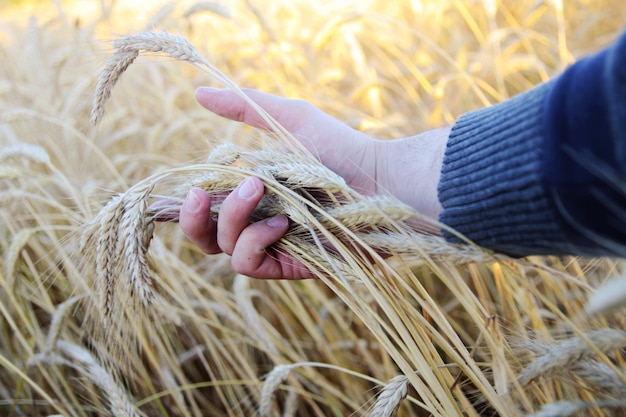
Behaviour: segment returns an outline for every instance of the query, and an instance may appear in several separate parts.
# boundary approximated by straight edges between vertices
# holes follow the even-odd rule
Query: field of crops
[[[5,416],[422,416],[617,416],[626,414],[626,322],[623,308],[591,314],[584,308],[596,288],[625,273],[622,260],[539,257],[513,259],[470,245],[453,247],[438,237],[416,233],[406,219],[415,213],[389,196],[360,196],[298,147],[293,137],[276,126],[272,134],[215,116],[194,101],[196,87],[249,88],[308,101],[352,127],[380,139],[395,139],[451,124],[465,112],[505,100],[559,74],[570,63],[611,43],[625,27],[626,11],[622,0],[400,0],[282,0],[188,1],[38,1],[0,2],[0,415]],[[191,186],[201,186],[221,197],[250,173],[263,179],[269,193],[262,214],[288,213],[294,227],[276,247],[307,264],[320,279],[296,281],[258,280],[234,273],[228,255],[206,255],[186,239],[175,222],[153,222],[152,203],[166,199],[176,206]],[[91,124],[94,97],[100,121]]]

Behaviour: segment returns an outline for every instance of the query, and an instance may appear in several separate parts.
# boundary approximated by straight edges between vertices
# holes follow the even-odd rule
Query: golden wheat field
[[[626,415],[626,315],[605,298],[598,298],[596,290],[625,272],[621,260],[542,257],[513,259],[472,246],[451,246],[437,237],[417,233],[406,220],[416,214],[390,196],[360,196],[303,150],[276,124],[272,134],[219,118],[194,102],[196,87],[249,88],[308,101],[351,126],[378,138],[398,138],[452,123],[462,113],[501,101],[555,76],[576,59],[608,45],[624,28],[626,9],[622,0],[399,0],[239,0],[215,2],[181,1],[0,1],[0,416],[583,416]],[[293,226],[276,247],[306,264],[321,279],[298,281],[257,281],[233,272],[227,255],[206,256],[186,239],[175,223],[156,223],[152,203],[166,199],[176,206],[193,185],[221,197],[250,173],[262,179],[268,191],[258,216],[287,213]],[[93,102],[100,123],[91,125]]]

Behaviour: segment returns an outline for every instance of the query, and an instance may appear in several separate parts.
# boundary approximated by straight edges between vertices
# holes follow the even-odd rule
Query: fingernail
[[[202,201],[199,196],[198,193],[203,191],[198,189],[191,189],[188,193],[185,200],[184,205],[185,210],[191,214],[195,214],[199,212],[202,206]]]
[[[271,227],[276,228],[281,228],[286,226],[288,222],[287,218],[284,216],[278,216],[267,219],[266,223]]]
[[[212,87],[209,87],[204,86],[197,88],[196,92],[197,91],[199,93],[211,93],[215,92],[220,91],[220,89]]]
[[[246,200],[252,198],[255,194],[257,190],[256,184],[252,177],[248,177],[240,184],[238,190],[237,194],[239,198]]]

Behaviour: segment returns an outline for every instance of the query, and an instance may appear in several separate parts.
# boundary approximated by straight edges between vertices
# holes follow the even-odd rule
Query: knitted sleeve
[[[560,76],[525,93],[493,106],[465,114],[455,124],[448,140],[438,191],[443,208],[440,221],[481,246],[518,256],[534,254],[560,254],[626,256],[626,32],[614,44],[595,55],[583,59],[572,65]],[[450,241],[457,242],[462,239],[445,229],[442,234]]]

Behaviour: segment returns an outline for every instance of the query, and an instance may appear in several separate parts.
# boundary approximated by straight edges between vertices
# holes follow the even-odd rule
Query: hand
[[[312,278],[313,274],[300,263],[282,253],[274,251],[268,247],[278,241],[289,227],[287,216],[274,217],[252,224],[248,223],[250,216],[263,196],[265,190],[262,183],[257,177],[248,177],[224,200],[220,209],[219,220],[215,221],[210,215],[210,198],[204,190],[196,188],[190,190],[180,211],[179,225],[189,239],[207,254],[225,253],[232,256],[231,265],[236,272],[257,278],[282,279],[297,279]]]
[[[248,96],[269,113],[326,166],[344,178],[349,186],[364,194],[388,192],[417,209],[423,214],[436,219],[441,209],[436,191],[443,154],[449,130],[443,129],[427,132],[421,135],[399,140],[377,140],[351,128],[326,114],[309,103],[301,100],[286,99],[252,90],[244,90]],[[288,228],[287,217],[281,216],[250,224],[248,219],[263,195],[263,186],[260,180],[251,177],[243,181],[223,202],[217,222],[209,216],[210,198],[202,190],[194,189],[190,191],[180,211],[180,227],[188,238],[208,254],[224,252],[232,256],[232,266],[236,272],[258,278],[297,279],[314,277],[302,264],[285,255],[267,249],[279,240]],[[267,129],[267,125],[245,101],[231,91],[201,88],[196,93],[197,100],[205,107],[218,115],[256,127]]]

